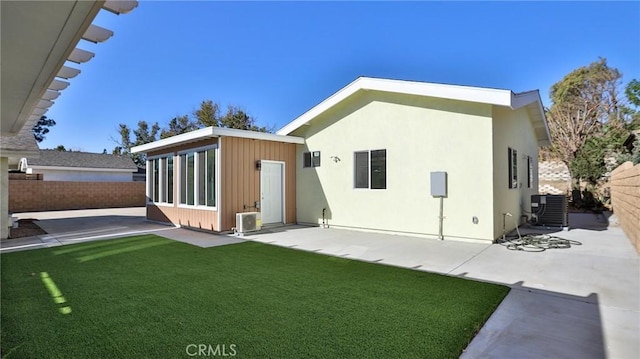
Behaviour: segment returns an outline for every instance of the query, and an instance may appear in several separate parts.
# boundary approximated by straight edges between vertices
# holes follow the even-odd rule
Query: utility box
[[[447,197],[447,172],[431,172],[430,176],[431,184],[431,196],[436,197]]]

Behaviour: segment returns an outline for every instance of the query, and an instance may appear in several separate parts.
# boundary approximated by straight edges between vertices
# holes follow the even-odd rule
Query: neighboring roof
[[[127,170],[134,173],[138,168],[130,157],[107,154],[80,152],[49,150],[41,150],[39,158],[27,158],[27,163],[29,167],[39,168],[48,167],[78,169],[88,169],[123,170]]]
[[[15,136],[0,136],[0,151],[3,157],[8,157],[16,160],[22,157],[37,157],[39,154],[39,149],[31,128],[25,127]]]
[[[537,90],[520,93],[515,93],[509,90],[422,82],[364,77],[360,77],[335,93],[276,132],[279,136],[289,134],[359,91],[365,91],[369,90],[422,96],[481,103],[517,109],[528,105],[533,119],[533,123],[538,141],[541,146],[550,144],[551,139],[540,96]]]
[[[303,144],[305,139],[298,137],[282,135],[253,131],[214,127],[207,127],[156,141],[131,148],[131,153],[148,152],[173,147],[178,145],[198,141],[209,138],[224,137],[236,137],[270,141],[290,143]]]

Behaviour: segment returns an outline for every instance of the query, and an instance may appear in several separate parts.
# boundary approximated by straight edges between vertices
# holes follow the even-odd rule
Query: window
[[[303,155],[303,168],[314,167],[319,167],[320,165],[320,151],[316,151],[312,152],[304,152]]]
[[[207,151],[207,155],[206,159],[207,163],[206,170],[207,171],[206,178],[207,185],[206,185],[205,189],[207,193],[206,196],[206,206],[213,207],[216,205],[215,200],[216,199],[215,192],[215,149],[211,149]]]
[[[166,181],[164,186],[166,202],[169,203],[173,203],[173,194],[174,180],[173,182],[174,173],[173,156],[171,156],[166,158],[166,165],[165,169],[166,177]]]
[[[180,192],[180,204],[189,205],[215,207],[216,205],[215,187],[216,183],[215,179],[216,161],[215,148],[210,149],[200,150],[180,154]]]
[[[355,175],[355,188],[369,188],[369,177],[368,179],[369,171],[369,167],[368,158],[369,154],[367,150],[367,152],[355,152],[355,167],[354,171]]]
[[[183,199],[184,203],[188,205],[194,205],[194,196],[195,188],[194,184],[195,180],[194,176],[195,168],[195,153],[189,153],[185,155],[186,159],[186,165],[184,169],[185,173],[185,177],[186,181],[184,183],[186,195],[186,198]]]
[[[152,168],[153,166],[152,175],[153,179],[152,184],[153,182],[152,189],[152,196],[153,202],[159,202],[160,200],[159,196],[160,190],[160,177],[159,158],[156,158],[152,160]]]
[[[517,150],[508,147],[508,158],[509,184],[509,188],[518,188],[518,178],[517,155]]]
[[[147,169],[149,173],[148,190],[149,196],[149,200],[156,203],[173,203],[173,158],[172,154],[167,156],[154,158],[147,161]]]
[[[373,150],[371,151],[360,151],[354,153],[354,188],[386,189],[386,150]]]
[[[527,156],[527,169],[528,173],[527,177],[528,177],[527,183],[527,187],[530,188],[532,188],[533,184],[533,161],[531,156]]]

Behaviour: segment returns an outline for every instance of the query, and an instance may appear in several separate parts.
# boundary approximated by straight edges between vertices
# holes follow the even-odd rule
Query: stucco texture
[[[298,146],[297,161],[297,222],[318,224],[322,222],[322,211],[326,207],[326,218],[329,225],[432,236],[437,236],[439,224],[439,199],[430,196],[430,173],[435,170],[448,172],[448,195],[444,200],[444,238],[494,240],[493,174],[492,109],[490,105],[459,101],[372,91],[360,91],[292,133],[306,138],[306,144]],[[387,189],[354,189],[354,151],[386,149],[387,158]],[[321,151],[321,167],[302,168],[302,154],[307,151]],[[477,224],[472,220],[477,217]]]

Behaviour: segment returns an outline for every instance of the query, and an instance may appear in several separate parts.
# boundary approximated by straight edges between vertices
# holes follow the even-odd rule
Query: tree
[[[625,89],[625,94],[629,103],[632,106],[623,106],[622,110],[624,114],[628,119],[629,124],[628,128],[631,130],[640,129],[640,82],[636,79],[632,79],[627,85]]]
[[[631,104],[637,108],[640,107],[640,82],[636,79],[632,79],[627,85],[625,89],[625,94],[630,104]]]
[[[605,125],[600,132],[592,136],[586,140],[584,145],[573,160],[570,163],[570,169],[574,178],[580,179],[594,185],[608,172],[612,170],[613,164],[607,161],[608,158],[615,160],[619,157],[619,153],[623,152],[623,144],[628,134],[627,130],[623,127]]]
[[[118,145],[114,149],[112,153],[114,154],[127,156],[131,157],[135,164],[139,167],[146,167],[146,155],[139,153],[131,153],[131,148],[157,140],[158,134],[160,127],[157,122],[153,124],[150,129],[147,121],[139,121],[137,130],[132,131],[135,137],[135,141],[131,142],[131,131],[126,124],[119,124],[119,128],[118,132],[120,137],[120,141],[114,140]]]
[[[169,121],[168,128],[162,130],[160,134],[160,138],[162,139],[184,133],[192,131],[199,128],[198,124],[194,122],[186,115],[182,116],[176,117]]]
[[[64,147],[66,146],[60,145],[59,145],[55,148],[54,149],[54,150],[63,152],[68,150]]]
[[[621,75],[618,70],[607,65],[606,59],[602,58],[585,67],[581,67],[573,71],[551,87],[550,92],[550,97],[553,103],[551,107],[547,112],[547,119],[553,142],[552,146],[548,149],[552,155],[562,161],[570,168],[572,162],[579,154],[588,139],[601,131],[603,126],[607,124],[612,127],[619,127],[623,126],[618,99],[618,88]]]
[[[138,146],[144,144],[155,141],[157,140],[158,132],[160,131],[160,127],[157,122],[153,124],[150,129],[146,121],[138,121],[138,129],[133,131],[134,135],[136,139],[133,146]]]
[[[219,106],[217,103],[213,103],[211,100],[201,101],[200,109],[196,110],[194,114],[197,120],[197,124],[200,128],[205,127],[215,126],[219,126]]]
[[[262,132],[267,132],[266,126],[260,127],[255,125],[255,119],[251,117],[245,112],[239,108],[235,106],[229,105],[226,114],[220,118],[219,122],[221,127],[236,129],[248,130]]]
[[[49,127],[56,125],[55,120],[49,119],[43,115],[32,129],[35,138],[38,143],[42,142],[45,138],[45,135],[50,132]]]

